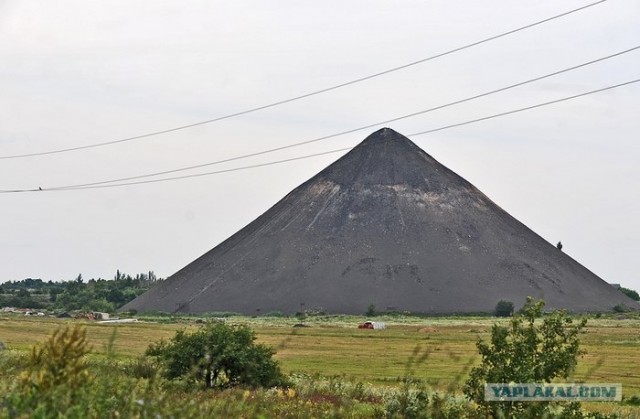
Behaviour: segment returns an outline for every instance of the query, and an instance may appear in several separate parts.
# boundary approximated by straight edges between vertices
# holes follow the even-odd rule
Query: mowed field
[[[377,385],[395,386],[408,375],[424,380],[432,389],[440,391],[451,390],[461,392],[461,387],[471,367],[480,362],[475,345],[478,338],[488,339],[492,325],[497,322],[507,324],[508,320],[489,318],[375,318],[387,322],[386,330],[369,330],[357,329],[357,324],[365,319],[353,316],[317,316],[303,321],[308,327],[292,327],[300,320],[293,318],[263,318],[232,317],[225,320],[231,324],[248,324],[257,332],[258,341],[276,347],[277,357],[286,372],[340,376]],[[62,325],[77,322],[85,323],[94,356],[100,356],[106,352],[110,339],[115,335],[113,346],[117,357],[132,358],[142,355],[150,343],[173,336],[176,330],[199,327],[194,318],[159,319],[120,324],[103,324],[88,321],[9,315],[0,316],[0,340],[8,349],[25,350],[47,338],[53,331]],[[630,319],[590,319],[581,341],[586,354],[580,359],[574,380],[596,383],[622,383],[624,396],[640,395],[640,320],[637,315]]]

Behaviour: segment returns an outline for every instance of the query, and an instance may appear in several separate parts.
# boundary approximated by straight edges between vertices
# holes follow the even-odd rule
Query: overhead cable
[[[66,186],[47,188],[0,190],[0,193],[43,192],[66,191],[119,187],[162,182],[206,176],[268,166],[298,160],[350,150],[351,147],[328,151],[258,164],[210,172],[186,175],[166,178],[146,180],[133,182],[114,184],[99,185],[79,187]],[[435,132],[476,123],[538,108],[563,102],[633,84],[640,82],[640,78],[633,80],[578,94],[509,111],[471,120],[410,134],[409,137],[423,135]]]
[[[67,186],[66,188],[76,188],[122,182],[153,177],[175,173],[217,165],[272,153],[321,141],[368,129],[442,109],[467,102],[498,93],[568,72],[632,52],[640,49],[640,45],[619,52],[537,77],[455,101],[427,109],[359,127],[336,133],[304,141],[228,158],[200,164],[145,174]]]
[[[431,56],[372,74],[308,93],[241,111],[232,113],[206,120],[167,129],[160,130],[120,139],[78,146],[45,151],[29,153],[0,156],[0,160],[5,159],[15,159],[56,154],[112,145],[148,138],[191,128],[232,118],[263,110],[335,90],[401,70],[446,56],[510,35],[575,13],[605,2],[608,0],[600,0],[581,7],[502,33]]]

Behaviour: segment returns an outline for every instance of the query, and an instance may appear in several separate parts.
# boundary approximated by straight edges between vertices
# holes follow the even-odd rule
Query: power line
[[[574,99],[609,90],[640,82],[640,78],[633,80],[591,91],[571,96],[526,107],[500,113],[459,123],[449,125],[416,133],[410,134],[410,136],[417,136],[431,133],[475,123],[521,112],[538,108],[545,106],[559,103]]]
[[[230,162],[271,153],[333,138],[390,123],[442,109],[467,102],[501,92],[535,82],[564,73],[588,66],[600,62],[640,49],[640,45],[612,54],[570,67],[520,82],[441,105],[424,110],[408,114],[341,132],[304,141],[283,146],[215,161],[168,170],[146,174],[88,183],[70,185],[64,188],[76,188],[128,181],[181,172]]]
[[[112,145],[147,138],[191,128],[224,120],[274,107],[306,98],[335,90],[401,70],[446,56],[522,31],[572,14],[605,2],[606,0],[601,0],[533,23],[459,47],[438,54],[362,77],[339,84],[290,98],[278,101],[241,111],[210,119],[194,123],[125,138],[80,146],[59,149],[40,152],[0,156],[0,159],[14,159],[56,154]]]
[[[0,193],[38,192],[53,191],[67,191],[89,189],[109,188],[161,182],[206,176],[274,165],[292,161],[299,160],[350,150],[350,147],[318,153],[252,165],[210,172],[157,179],[116,184],[99,185],[80,187],[59,187],[43,189],[30,189],[2,190]],[[475,123],[530,110],[575,99],[629,85],[640,82],[640,78],[633,80],[578,94],[509,111],[450,125],[411,134],[408,136],[417,136]]]

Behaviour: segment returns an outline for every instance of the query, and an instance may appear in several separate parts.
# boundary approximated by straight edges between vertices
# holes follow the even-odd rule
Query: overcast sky
[[[0,0],[0,156],[32,153],[110,141],[202,121],[313,91],[428,57],[586,5],[589,1],[522,0],[518,1],[439,0],[423,1],[165,1],[97,0],[22,1]],[[585,10],[488,43],[342,89],[243,116],[141,140],[59,154],[0,160],[0,190],[44,188],[42,192],[0,193],[0,282],[28,277],[67,281],[78,276],[112,278],[117,268],[131,274],[152,270],[160,277],[169,276],[253,220],[290,191],[336,159],[341,153],[254,169],[181,180],[106,189],[47,191],[53,187],[107,180],[196,165],[324,136],[423,110],[589,61],[640,45],[640,3],[636,0],[609,0]],[[561,240],[567,253],[608,282],[640,289],[637,261],[640,250],[640,83],[551,106],[421,136],[410,134],[585,92],[640,78],[640,52],[635,52],[496,95],[386,125],[409,137],[427,152],[479,188],[504,209],[553,244]],[[189,174],[251,165],[356,145],[377,127],[292,149],[182,173]]]

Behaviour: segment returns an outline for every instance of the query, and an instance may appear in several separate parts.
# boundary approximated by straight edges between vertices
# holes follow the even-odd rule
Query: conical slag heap
[[[563,308],[573,311],[607,311],[617,304],[639,309],[638,305],[505,212],[472,185],[442,165],[405,137],[390,129],[382,129],[372,134],[347,154],[290,193],[249,225],[154,288],[123,307],[140,311],[191,312],[231,311],[247,314],[317,310],[334,313],[361,314],[373,303],[379,311],[392,310],[431,313],[491,312],[500,299],[521,305],[527,296],[545,299],[548,308]]]

